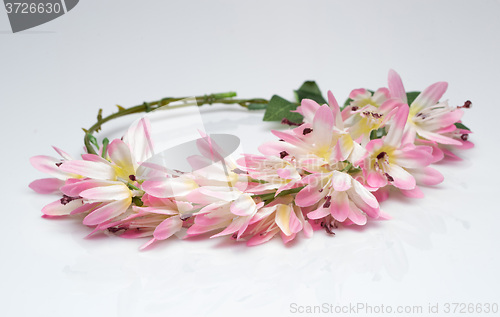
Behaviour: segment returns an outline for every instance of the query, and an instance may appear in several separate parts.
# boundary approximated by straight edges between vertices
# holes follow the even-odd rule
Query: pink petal
[[[433,84],[420,93],[414,101],[410,106],[410,108],[415,108],[415,113],[419,112],[423,109],[437,104],[440,99],[443,95],[447,89],[448,84],[445,82],[438,82]]]
[[[366,177],[367,183],[370,187],[377,188],[384,187],[387,183],[387,178],[382,175],[378,172],[374,170],[370,170],[366,171]]]
[[[183,222],[178,216],[174,216],[168,218],[159,224],[154,231],[154,238],[158,240],[163,240],[168,238],[178,231],[182,228]]]
[[[98,208],[85,217],[82,223],[89,226],[97,225],[113,218],[122,214],[127,210],[131,203],[131,199],[127,199],[121,200],[111,202]]]
[[[247,227],[250,219],[247,217],[236,217],[223,231],[210,237],[211,238],[219,237],[222,236],[232,234],[238,231],[239,231],[237,238],[238,240],[244,231]]]
[[[53,146],[53,148],[63,159],[68,160],[72,160],[72,158],[69,154],[62,150],[57,147]]]
[[[88,161],[103,163],[104,164],[109,165],[111,166],[110,162],[98,155],[94,154],[82,154],[81,156],[83,160]]]
[[[461,142],[452,138],[436,133],[435,133],[418,128],[417,131],[418,135],[426,139],[437,142],[437,143],[453,145],[461,145]]]
[[[360,89],[355,89],[350,92],[349,97],[351,99],[356,99],[359,95],[363,95],[367,93],[367,90],[363,88],[358,88]]]
[[[387,173],[395,180],[391,183],[396,187],[402,189],[409,190],[415,188],[416,184],[416,182],[413,176],[400,166],[394,164],[390,164]]]
[[[350,202],[349,205],[349,213],[348,217],[354,224],[361,225],[365,225],[367,221],[367,219],[365,215],[354,203]]]
[[[285,235],[290,236],[292,233],[289,226],[291,214],[295,215],[295,214],[292,210],[292,208],[288,205],[279,205],[276,210],[275,219],[275,221],[278,226]]]
[[[346,219],[350,213],[350,209],[348,195],[344,192],[335,192],[333,196],[332,194],[331,206],[330,210],[331,214],[337,221],[342,222]]]
[[[97,187],[112,185],[118,183],[114,181],[94,180],[90,179],[88,180],[84,180],[73,183],[67,184],[61,187],[61,192],[66,195],[71,197],[75,197],[80,196],[80,193],[85,190]]]
[[[397,151],[394,156],[395,156],[395,161],[398,165],[409,168],[414,168],[426,166],[430,164],[433,160],[432,153],[432,148],[425,146],[419,146],[412,149]]]
[[[424,196],[424,194],[417,185],[416,185],[414,189],[406,190],[400,189],[402,190],[400,190],[403,195],[410,198],[423,198]]]
[[[65,161],[59,168],[63,171],[80,175],[90,178],[105,180],[106,179],[114,179],[116,174],[114,168],[109,165],[101,163],[88,161],[80,161],[74,160],[72,161]]]
[[[255,202],[251,197],[251,196],[244,194],[245,195],[241,195],[231,204],[230,209],[230,211],[234,214],[240,216],[253,216],[254,213],[255,215],[256,210],[256,206]]]
[[[43,179],[39,179],[34,181],[29,184],[29,187],[36,192],[42,194],[52,194],[60,192],[60,188],[66,183],[64,182],[66,181],[55,178],[45,178]]]
[[[345,191],[351,188],[352,177],[346,173],[337,171],[332,172],[332,185],[335,191]]]
[[[332,111],[334,118],[335,126],[340,129],[344,128],[342,117],[340,112],[340,108],[336,99],[331,91],[328,91],[327,95],[328,97],[328,103]]]
[[[145,181],[142,185],[142,189],[146,191],[149,194],[156,197],[163,198],[181,196],[185,196],[198,187],[196,183],[192,180],[187,178],[179,177],[174,178],[156,178],[149,180]]]
[[[425,168],[416,169],[412,169],[411,172],[414,177],[415,178],[417,183],[429,186],[436,185],[440,183],[444,180],[444,176],[438,171],[430,167],[423,167]]]
[[[301,216],[302,216],[302,212],[299,209],[295,210],[294,211],[292,207],[292,212],[290,213],[289,226],[290,230],[292,233],[296,233],[300,232],[303,228],[303,219],[298,218]],[[296,214],[298,213],[299,215]]]
[[[307,216],[310,219],[314,219],[312,220],[319,219],[320,219],[330,214],[330,208],[325,208],[324,209],[323,204],[320,204],[317,209],[308,213]]]
[[[406,92],[401,79],[398,73],[391,69],[389,72],[388,79],[388,84],[391,95],[393,98],[397,98],[406,104],[408,102],[407,99]]]
[[[453,111],[446,113],[439,117],[439,122],[441,126],[445,126],[446,127],[451,126],[452,129],[454,124],[454,123],[459,122],[462,117],[464,113],[462,110],[458,109]]]
[[[133,169],[134,163],[131,156],[131,152],[129,146],[119,139],[114,139],[108,146],[107,151],[109,155],[112,162],[121,167],[127,169]],[[133,171],[132,172],[133,175]]]
[[[90,203],[92,204],[87,203],[83,205],[82,206],[75,209],[69,214],[73,215],[83,213],[91,211],[101,203]]]
[[[247,241],[246,245],[249,246],[255,246],[267,242],[271,239],[279,232],[279,227],[268,232],[264,231],[255,235],[250,239]]]
[[[135,124],[130,127],[123,139],[124,142],[129,145],[132,151],[133,158],[138,162],[144,162],[154,154],[154,147],[153,142],[151,138],[151,128],[149,119],[146,117],[144,117]]]
[[[304,188],[296,195],[295,202],[297,206],[303,207],[310,206],[314,204],[324,197],[326,194],[324,190],[320,192],[321,188],[310,185],[309,185]]]
[[[399,147],[406,123],[408,117],[409,109],[406,105],[400,104],[397,111],[392,123],[387,134],[384,139],[384,143],[385,143],[394,147]]]
[[[42,208],[42,213],[48,216],[61,216],[68,215],[75,209],[79,208],[83,203],[82,199],[78,199],[71,201],[65,205],[61,203],[61,200],[57,200],[49,204]]]
[[[297,112],[303,115],[306,120],[306,122],[308,121],[312,122],[313,119],[315,114],[319,108],[320,106],[318,103],[310,99],[304,99],[301,101],[301,105],[297,108]]]
[[[285,235],[283,232],[281,233],[282,241],[286,244],[291,241],[297,236],[295,235],[297,234],[293,233],[290,235]]]
[[[313,130],[311,134],[315,141],[317,147],[330,147],[331,143],[334,121],[332,110],[327,106],[321,106],[317,111],[314,117],[313,124]]]
[[[30,162],[34,168],[44,173],[50,174],[50,175],[63,180],[68,178],[68,174],[55,164],[59,164],[61,161],[52,157],[40,155],[36,156],[30,158]]]
[[[125,184],[121,183],[122,184],[111,185],[109,186],[97,187],[85,190],[80,193],[80,196],[86,199],[91,200],[100,201],[121,200],[125,200],[131,197],[131,192]]]

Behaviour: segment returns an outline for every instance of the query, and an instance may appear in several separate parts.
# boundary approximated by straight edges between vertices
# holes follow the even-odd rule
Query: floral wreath
[[[184,98],[167,98],[129,108],[118,107],[118,111],[104,118],[100,109],[95,125],[85,131],[85,153],[77,160],[58,148],[54,148],[61,158],[34,156],[30,161],[35,168],[52,176],[34,181],[28,186],[38,193],[59,195],[57,200],[43,207],[42,213],[47,217],[83,215],[83,224],[93,228],[89,236],[101,231],[127,238],[150,238],[140,249],[175,235],[181,238],[203,235],[212,237],[227,236],[251,246],[266,242],[278,234],[286,244],[302,232],[305,237],[311,237],[314,230],[323,229],[332,236],[337,226],[364,225],[368,219],[389,219],[378,204],[389,197],[390,189],[396,189],[406,196],[416,198],[424,197],[419,185],[435,185],[443,182],[443,176],[429,165],[445,158],[460,159],[452,150],[474,147],[467,137],[471,132],[461,121],[463,109],[472,107],[469,100],[461,106],[451,106],[441,99],[447,88],[447,82],[436,82],[420,92],[406,92],[399,75],[391,70],[388,77],[388,87],[376,90],[354,89],[341,108],[330,90],[325,101],[315,82],[307,81],[294,93],[298,102],[291,102],[276,95],[269,99],[236,99],[233,92],[193,97],[197,105],[220,103],[237,104],[250,110],[265,109],[264,121],[280,121],[291,128],[285,131],[271,131],[279,140],[262,144],[258,149],[263,155],[245,154],[236,159],[230,158],[214,137],[203,134],[195,142],[200,154],[189,157],[190,171],[174,170],[151,161],[154,153],[148,117],[138,120],[122,138],[110,141],[106,138],[99,144],[93,133],[98,131],[104,122],[129,114],[179,107],[173,105]]]

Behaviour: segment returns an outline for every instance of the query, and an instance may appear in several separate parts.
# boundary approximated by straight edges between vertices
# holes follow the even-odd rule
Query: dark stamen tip
[[[59,162],[54,164],[58,167],[60,167],[62,164],[62,162]]]
[[[376,158],[379,160],[384,158],[387,154],[386,152],[380,152],[377,156]]]
[[[286,124],[290,126],[299,126],[303,123],[297,123],[293,122],[286,118],[283,118],[281,122],[282,124]]]
[[[306,135],[312,132],[313,130],[310,128],[305,128],[303,131],[303,135]]]
[[[282,151],[281,153],[280,151],[280,158],[282,159],[287,156],[289,155],[286,151]]]
[[[385,173],[385,176],[389,182],[393,182],[394,180],[394,178],[390,175],[387,173]]]
[[[467,141],[468,139],[468,134],[463,134],[462,133],[461,138],[463,141]]]
[[[129,179],[132,181],[136,181],[136,176],[134,175],[129,175]]]
[[[329,208],[331,204],[331,196],[325,196],[325,203],[323,204],[323,208]]]

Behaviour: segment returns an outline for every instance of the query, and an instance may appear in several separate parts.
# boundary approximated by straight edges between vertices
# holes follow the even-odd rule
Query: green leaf
[[[387,133],[384,126],[381,128],[374,130],[372,130],[370,134],[370,140],[377,139],[379,139],[386,135]]]
[[[455,125],[458,129],[462,129],[470,131],[470,129],[468,127],[461,123],[455,123]]]
[[[266,111],[264,115],[263,121],[280,121],[285,118],[295,123],[301,123],[304,117],[300,114],[295,112],[290,112],[296,109],[298,105],[287,100],[277,95],[273,95],[267,106]]]
[[[248,104],[248,110],[259,110],[266,109],[268,104],[261,104],[255,103],[252,103]]]
[[[408,102],[408,105],[411,105],[413,102],[421,92],[417,91],[412,91],[414,92],[408,92],[406,93]]]
[[[305,81],[299,89],[294,91],[295,93],[296,99],[299,104],[303,99],[311,99],[317,102],[321,105],[327,103],[327,102],[323,97],[321,91],[315,81]]]

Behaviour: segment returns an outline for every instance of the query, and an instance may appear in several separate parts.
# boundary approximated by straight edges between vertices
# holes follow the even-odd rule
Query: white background
[[[63,17],[27,31],[12,35],[5,11],[0,12],[1,199],[2,227],[0,269],[0,308],[4,316],[164,316],[174,312],[178,315],[239,316],[293,316],[290,304],[305,305],[366,303],[373,306],[421,305],[426,313],[430,302],[442,311],[448,302],[500,303],[498,179],[499,138],[500,1],[197,1],[169,2],[163,1],[85,0]],[[394,219],[383,222],[372,222],[363,229],[340,229],[333,238],[318,230],[312,239],[301,238],[285,247],[278,238],[263,246],[251,248],[222,239],[183,241],[173,238],[144,253],[137,250],[144,241],[102,236],[84,240],[90,230],[74,219],[51,220],[40,218],[43,205],[57,198],[34,194],[27,186],[30,181],[44,176],[29,165],[29,157],[40,154],[53,155],[51,145],[59,146],[75,156],[82,152],[82,127],[93,125],[98,108],[103,107],[106,115],[115,110],[114,105],[130,106],[168,96],[183,96],[235,90],[242,97],[269,97],[275,93],[289,98],[304,80],[315,79],[323,90],[331,89],[339,100],[344,100],[352,88],[385,86],[389,68],[399,71],[408,90],[420,90],[437,81],[449,81],[446,97],[452,105],[459,105],[469,98],[474,104],[463,119],[474,131],[475,148],[459,155],[465,160],[436,166],[445,176],[445,181],[435,188],[423,188],[427,198],[413,201],[397,195],[381,205]],[[261,113],[249,114],[232,106],[204,108],[206,124],[219,131],[236,133],[243,141],[246,151],[255,153],[258,143],[271,138],[268,130],[276,125],[260,123]],[[104,131],[119,135],[134,118],[127,118],[109,124]]]

